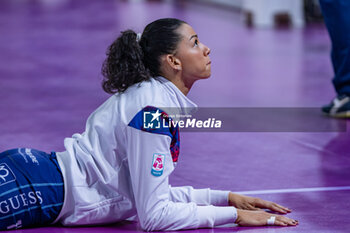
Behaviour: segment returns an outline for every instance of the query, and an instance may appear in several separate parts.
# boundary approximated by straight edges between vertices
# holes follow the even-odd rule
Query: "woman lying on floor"
[[[60,223],[66,226],[104,224],[116,222],[137,216],[142,229],[149,231],[160,230],[176,230],[214,227],[225,224],[235,223],[241,226],[255,226],[274,225],[279,226],[298,225],[297,221],[278,214],[272,214],[259,209],[267,209],[283,214],[290,213],[289,209],[275,203],[224,191],[186,187],[171,187],[168,182],[169,175],[174,171],[179,154],[179,129],[170,123],[173,119],[163,110],[170,107],[183,111],[197,106],[186,97],[195,81],[208,78],[211,74],[210,49],[201,42],[192,27],[181,20],[168,18],[155,21],[146,26],[141,36],[130,30],[125,31],[111,44],[103,68],[104,81],[103,89],[113,95],[91,114],[87,121],[85,132],[65,139],[64,144],[67,151],[48,154],[37,150],[21,148],[0,153],[0,230],[12,229],[24,227],[43,226],[55,223]],[[160,120],[166,122],[172,127],[153,127],[152,124]],[[146,116],[150,117],[147,124],[143,121]]]

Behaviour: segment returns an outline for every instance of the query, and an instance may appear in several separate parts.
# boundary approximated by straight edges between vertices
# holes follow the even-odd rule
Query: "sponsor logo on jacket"
[[[152,175],[157,176],[157,177],[162,175],[163,174],[164,166],[164,160],[165,156],[161,154],[154,154],[153,157],[153,159],[151,173]]]

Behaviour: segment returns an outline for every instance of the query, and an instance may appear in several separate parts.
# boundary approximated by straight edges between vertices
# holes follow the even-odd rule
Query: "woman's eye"
[[[199,43],[197,39],[196,39],[194,44],[197,45],[199,44],[197,43]]]

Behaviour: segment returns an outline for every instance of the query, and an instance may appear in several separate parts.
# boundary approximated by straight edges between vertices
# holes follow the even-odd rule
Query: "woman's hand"
[[[240,226],[263,226],[267,225],[280,226],[294,226],[298,225],[298,221],[293,219],[288,218],[284,216],[271,214],[264,211],[257,211],[243,210],[237,209],[237,218],[235,223],[239,225]],[[271,222],[271,218],[272,217],[276,220],[272,221]]]
[[[279,213],[286,214],[291,212],[291,210],[287,208],[272,202],[263,200],[259,198],[250,197],[242,195],[237,194],[230,192],[229,195],[229,204],[230,206],[234,206],[238,209],[249,210],[255,210],[268,209]]]

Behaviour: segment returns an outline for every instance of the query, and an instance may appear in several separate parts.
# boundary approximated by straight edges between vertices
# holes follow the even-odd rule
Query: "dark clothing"
[[[344,95],[350,96],[350,0],[319,0],[320,2],[323,15],[324,19],[326,25],[332,42],[332,48],[331,57],[334,71],[335,75],[333,79],[333,83],[335,88],[338,95]]]

